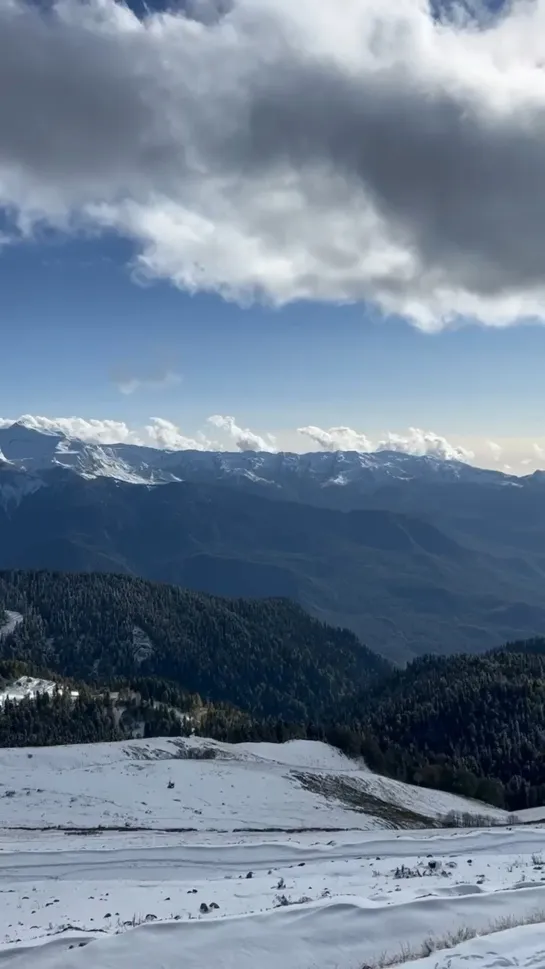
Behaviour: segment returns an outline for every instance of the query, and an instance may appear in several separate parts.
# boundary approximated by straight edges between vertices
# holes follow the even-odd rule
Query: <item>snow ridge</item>
[[[398,451],[358,452],[311,452],[304,454],[258,451],[217,452],[202,450],[170,450],[120,443],[106,446],[68,438],[59,433],[42,431],[18,422],[10,427],[0,428],[0,448],[8,467],[27,473],[35,473],[53,467],[67,469],[85,478],[108,477],[135,484],[159,484],[183,480],[203,480],[244,479],[263,486],[278,487],[287,482],[310,480],[325,488],[343,488],[351,484],[376,484],[393,480],[402,481],[422,479],[440,482],[467,481],[501,484],[518,484],[518,479],[500,472],[475,468],[461,461],[428,455],[420,456]]]

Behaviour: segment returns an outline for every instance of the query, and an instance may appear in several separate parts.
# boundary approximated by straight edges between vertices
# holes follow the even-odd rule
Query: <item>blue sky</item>
[[[473,455],[475,462],[530,471],[545,459],[543,379],[545,282],[544,248],[545,142],[541,124],[526,121],[545,107],[545,90],[538,39],[545,29],[545,0],[512,6],[483,30],[439,25],[421,0],[404,0],[394,7],[375,0],[354,0],[340,22],[336,1],[286,0],[195,0],[161,18],[139,8],[139,20],[111,0],[67,0],[53,20],[17,0],[0,11],[0,83],[14,92],[8,110],[0,104],[0,315],[4,363],[0,393],[0,418],[34,415],[115,421],[137,432],[153,416],[170,422],[191,440],[209,441],[211,415],[230,415],[273,447],[297,450],[390,440],[400,447],[434,449],[434,435]],[[215,422],[212,437],[223,446],[241,446],[242,437]]]
[[[310,424],[326,427],[348,425],[374,436],[412,426],[429,428],[454,439],[529,437],[539,439],[542,433],[545,392],[542,370],[545,353],[545,328],[540,324],[498,329],[471,324],[433,334],[424,333],[400,318],[383,317],[363,304],[341,307],[305,302],[278,309],[255,305],[245,308],[214,295],[188,295],[166,282],[136,283],[131,276],[131,246],[111,238],[84,242],[28,243],[5,249],[0,260],[0,284],[5,361],[9,361],[0,386],[0,414],[15,416],[23,413],[113,418],[138,426],[155,414],[172,421],[193,437],[211,413],[234,414],[242,424],[283,436],[294,447],[293,428]],[[170,372],[181,379],[164,387],[146,385],[147,378]],[[130,376],[143,383],[131,393],[125,395],[117,385]]]

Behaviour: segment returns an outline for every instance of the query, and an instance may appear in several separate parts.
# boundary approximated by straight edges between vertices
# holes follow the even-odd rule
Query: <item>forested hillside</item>
[[[204,702],[199,695],[186,692],[175,683],[156,677],[135,677],[91,684],[66,678],[49,670],[13,660],[0,660],[0,747],[41,746],[103,742],[138,737],[187,736],[193,734],[228,742],[257,741],[281,742],[293,738],[337,741],[341,736],[335,727],[301,722],[286,723],[281,717],[255,717],[229,704]],[[16,684],[38,684],[24,699],[7,698]],[[48,692],[39,689],[39,684],[48,684]]]
[[[219,596],[265,598],[286,596],[329,625],[348,627],[375,651],[393,661],[405,662],[424,653],[483,652],[508,640],[538,635],[545,626],[545,610],[542,597],[544,573],[540,558],[529,560],[515,548],[497,555],[470,547],[463,536],[450,536],[440,527],[427,521],[422,509],[416,514],[393,513],[387,507],[343,512],[241,492],[233,487],[175,482],[152,488],[101,478],[87,481],[59,468],[48,472],[43,480],[0,469],[0,511],[0,569],[34,569],[109,572],[164,582]]]
[[[224,740],[282,740],[292,736],[326,738],[351,755],[363,755],[371,767],[400,779],[476,797],[514,810],[545,803],[545,638],[512,643],[481,656],[423,657],[397,671],[361,644],[351,632],[324,626],[288,600],[234,600],[212,597],[123,576],[37,572],[0,572],[0,661],[24,662],[85,683],[78,702],[71,707],[65,696],[57,696],[39,706],[30,702],[7,705],[0,719],[0,744],[63,742],[121,737],[131,725],[114,718],[106,694],[128,689],[134,710],[148,735],[179,733],[187,728],[173,711],[200,708],[191,728]],[[1,618],[5,609],[21,617],[16,623]]]
[[[433,787],[441,787],[517,809],[545,803],[545,639],[537,639],[524,643],[515,643],[482,656],[425,657],[410,664],[405,670],[393,673],[371,700],[366,692],[356,705],[357,713],[367,735],[376,739],[374,765],[400,778]]]
[[[352,632],[325,626],[289,600],[233,600],[217,598],[123,576],[37,572],[0,572],[0,610],[17,610],[24,618],[11,634],[0,640],[0,657],[13,658],[46,667],[62,675],[93,681],[138,675],[164,677],[215,701],[227,701],[254,714],[280,716],[293,721],[329,715],[333,707],[352,697],[356,686],[363,690],[389,669],[388,664],[361,644]]]

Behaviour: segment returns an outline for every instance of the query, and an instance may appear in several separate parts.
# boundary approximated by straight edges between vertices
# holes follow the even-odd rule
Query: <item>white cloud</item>
[[[405,435],[389,432],[377,442],[373,442],[366,434],[344,426],[325,429],[314,426],[298,428],[299,433],[310,438],[323,449],[328,451],[343,450],[351,450],[365,452],[371,452],[388,450],[420,455],[428,455],[448,460],[457,460],[466,461],[473,457],[472,452],[460,446],[453,445],[445,438],[433,432],[411,427]]]
[[[389,432],[376,446],[373,450],[386,450],[399,451],[422,456],[427,455],[446,460],[468,461],[474,456],[473,452],[461,446],[452,444],[444,437],[432,431],[426,431],[419,428],[410,427],[406,435],[401,435]]]
[[[298,433],[309,438],[326,451],[335,451],[339,450],[368,452],[373,450],[373,445],[369,438],[364,434],[345,426],[333,427],[327,430],[309,424],[309,426],[298,428]]]
[[[269,434],[263,437],[253,432],[248,428],[243,428],[237,425],[235,418],[231,416],[213,415],[208,418],[208,422],[214,426],[227,432],[230,438],[236,445],[239,450],[244,451],[250,450],[275,452],[276,450],[274,437]]]
[[[11,214],[15,232],[27,234],[43,223],[72,232],[110,228],[137,242],[136,275],[167,278],[188,291],[214,291],[238,300],[259,296],[278,304],[299,299],[377,302],[385,311],[409,315],[421,328],[437,329],[462,315],[473,315],[492,326],[530,316],[542,317],[545,300],[541,255],[545,240],[545,74],[543,67],[545,0],[508,4],[505,13],[478,30],[459,17],[442,24],[431,18],[429,0],[345,0],[339,17],[339,0],[192,0],[190,17],[179,10],[137,16],[113,0],[53,0],[53,6],[0,0],[0,88],[11,93],[0,101],[0,202]]]
[[[459,438],[454,442],[435,432],[412,427],[405,432],[390,432],[372,437],[346,426],[338,426],[325,429],[310,425],[296,429],[285,428],[275,436],[265,431],[258,433],[240,423],[233,416],[211,415],[200,430],[193,428],[189,434],[174,421],[157,416],[137,425],[120,420],[73,417],[50,418],[45,416],[25,415],[18,418],[0,418],[0,428],[7,427],[18,421],[29,428],[45,433],[63,435],[69,438],[105,445],[120,443],[140,445],[170,450],[230,451],[236,449],[274,452],[283,451],[304,452],[310,450],[354,450],[367,453],[389,450],[447,460],[458,460],[484,467],[496,466],[487,438]],[[529,468],[545,466],[545,445],[524,437],[512,438],[500,437],[496,443],[501,449],[502,467],[508,465],[516,473],[528,473]],[[212,427],[218,431],[217,435],[210,432]]]
[[[117,443],[143,443],[139,435],[128,427],[125,422],[110,420],[85,419],[78,417],[68,417],[52,418],[27,414],[15,419],[20,423],[30,428],[44,433],[59,434],[85,441],[91,441],[104,444]],[[14,424],[14,419],[8,418],[0,418],[0,426],[6,427]]]
[[[201,434],[194,439],[183,434],[174,423],[159,417],[150,418],[149,423],[141,428],[130,428],[126,422],[107,419],[87,419],[76,417],[47,418],[43,416],[23,415],[18,421],[28,427],[42,433],[57,434],[86,442],[106,445],[119,443],[149,446],[166,449],[185,449],[206,450],[216,447],[215,443],[207,439]],[[13,418],[0,418],[0,427],[9,427],[15,422]]]
[[[487,446],[491,454],[494,461],[498,462],[503,452],[503,447],[496,442],[492,441],[487,441]]]
[[[191,438],[181,433],[180,429],[172,422],[162,418],[156,417],[150,419],[150,423],[145,427],[145,431],[150,444],[156,447],[171,450],[183,450],[187,449],[196,450],[209,450],[215,447],[215,443],[205,438],[201,433],[195,438]]]

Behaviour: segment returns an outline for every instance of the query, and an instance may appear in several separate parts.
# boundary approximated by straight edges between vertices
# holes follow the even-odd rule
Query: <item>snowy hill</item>
[[[486,816],[492,820],[505,820],[505,812],[443,792],[426,790],[372,774],[326,744],[297,740],[283,745],[263,744],[228,745],[200,738],[130,741],[118,743],[39,748],[26,751],[0,749],[0,795],[13,792],[2,804],[2,823],[7,826],[44,827],[135,827],[210,830],[392,827],[398,825],[412,826],[445,817],[450,811]]]
[[[417,825],[416,810],[431,820],[448,811],[483,812],[484,807],[446,794],[418,789],[379,778],[322,743],[295,741],[284,745],[260,744],[226,745],[201,739],[175,740],[166,739],[83,746],[0,751],[0,804],[0,961],[11,969],[176,969],[234,969],[352,969],[407,960],[449,945],[448,959],[479,961],[479,969],[500,965],[499,956],[536,945],[537,931],[530,925],[487,937],[485,946],[460,940],[540,919],[545,905],[545,830],[505,825],[503,813],[490,809],[490,819],[504,823],[487,829],[395,829],[394,822]],[[450,965],[438,953],[428,968]],[[357,791],[363,800],[357,805],[347,791]],[[389,820],[384,813],[385,803],[393,810]],[[483,961],[483,952],[498,955]]]

